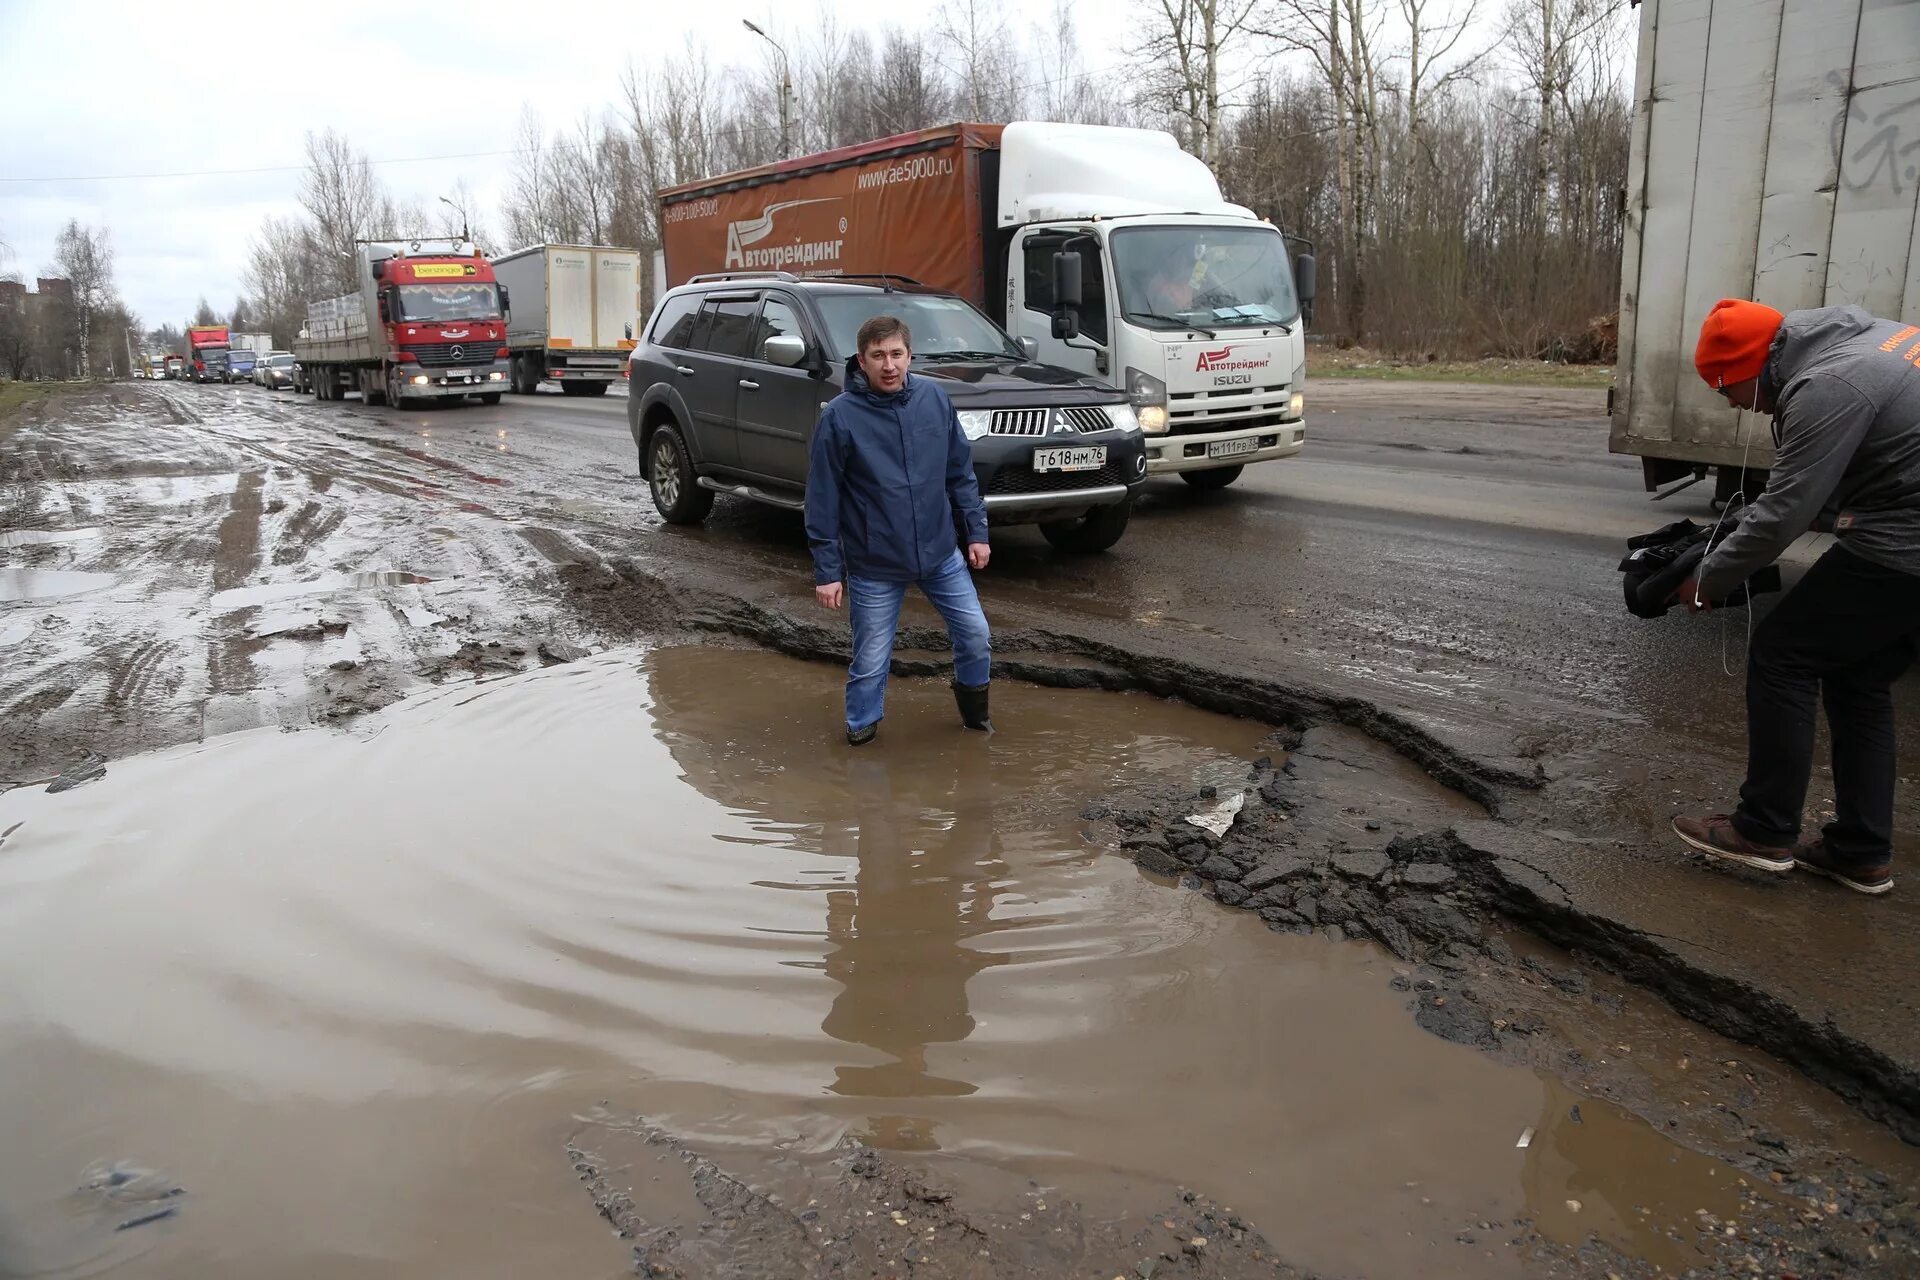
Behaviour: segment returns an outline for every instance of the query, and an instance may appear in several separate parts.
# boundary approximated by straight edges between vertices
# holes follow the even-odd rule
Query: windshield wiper
[[[1210,329],[1175,316],[1147,312],[1129,311],[1125,313],[1129,318],[1156,320],[1168,323],[1205,334],[1209,338],[1214,338],[1218,335]]]
[[[915,357],[926,359],[964,360],[1024,361],[1025,356],[1007,352],[997,352],[981,350],[958,350],[923,353]]]

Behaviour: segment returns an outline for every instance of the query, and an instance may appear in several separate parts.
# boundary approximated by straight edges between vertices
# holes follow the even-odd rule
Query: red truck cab
[[[510,355],[506,345],[506,299],[489,262],[477,253],[471,257],[434,256],[426,257],[395,256],[370,264],[379,290],[379,315],[391,360],[406,395],[481,393],[504,390],[504,363]]]

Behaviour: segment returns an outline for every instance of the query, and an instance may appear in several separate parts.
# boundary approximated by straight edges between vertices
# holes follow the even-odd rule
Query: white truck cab
[[[1083,372],[1127,391],[1147,435],[1149,474],[1181,474],[1199,488],[1231,484],[1245,464],[1292,456],[1303,445],[1305,353],[1302,306],[1313,298],[1314,264],[1309,254],[1291,262],[1283,233],[1248,209],[1225,201],[1209,169],[1160,131],[1024,122],[1007,125],[1001,137],[996,229],[1007,234],[1004,326],[1018,339],[1029,339],[1039,360]]]

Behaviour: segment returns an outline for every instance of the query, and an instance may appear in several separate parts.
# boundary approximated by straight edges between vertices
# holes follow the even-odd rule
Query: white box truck
[[[1305,355],[1302,303],[1312,299],[1315,272],[1309,254],[1290,261],[1284,233],[1248,209],[1225,201],[1213,173],[1164,131],[1019,121],[1008,125],[953,124],[668,188],[660,194],[664,283],[675,287],[701,274],[781,271],[814,276],[905,279],[957,293],[985,311],[1037,359],[1126,391],[1147,436],[1149,474],[1179,476],[1198,489],[1217,489],[1234,482],[1245,465],[1296,455],[1303,446]]]
[[[1719,501],[1741,489],[1742,468],[1764,473],[1774,460],[1767,420],[1732,410],[1695,375],[1691,358],[1700,324],[1718,298],[1749,297],[1785,311],[1854,303],[1881,317],[1920,323],[1920,5],[1879,0],[1642,0],[1629,173],[1616,385],[1612,403],[1611,450],[1641,457],[1647,489],[1716,474]]]
[[[552,381],[567,395],[603,395],[612,383],[624,377],[629,353],[642,320],[642,260],[639,251],[601,246],[537,245],[503,256],[493,263],[498,280],[509,289],[516,303],[508,321],[508,345],[512,352],[510,386],[515,393],[531,394],[542,381]]]

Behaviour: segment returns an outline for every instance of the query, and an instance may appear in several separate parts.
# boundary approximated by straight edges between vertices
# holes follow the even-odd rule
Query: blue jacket
[[[875,392],[854,359],[849,361],[847,389],[824,407],[812,440],[806,490],[806,525],[819,585],[841,582],[850,575],[891,582],[915,582],[937,572],[957,548],[957,524],[963,523],[968,543],[987,543],[987,516],[973,469],[971,449],[947,394],[930,380],[909,375],[897,394]]]

